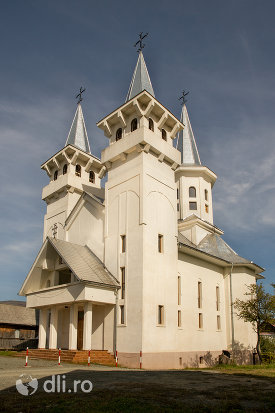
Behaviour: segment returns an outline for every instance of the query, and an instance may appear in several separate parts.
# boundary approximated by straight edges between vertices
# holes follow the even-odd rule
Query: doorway
[[[83,348],[83,335],[84,317],[84,311],[78,311],[78,317],[77,334],[77,348],[78,350],[82,350]]]

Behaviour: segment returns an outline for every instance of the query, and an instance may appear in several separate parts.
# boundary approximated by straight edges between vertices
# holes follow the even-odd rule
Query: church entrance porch
[[[66,350],[82,351],[85,350],[107,350],[112,353],[114,349],[114,305],[94,303],[89,301],[81,303],[69,303],[66,305],[57,305],[40,309],[39,332],[39,349],[45,349],[54,350],[60,348]]]

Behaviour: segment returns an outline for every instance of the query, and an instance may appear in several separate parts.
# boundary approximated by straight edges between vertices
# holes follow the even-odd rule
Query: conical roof
[[[81,104],[79,103],[77,107],[73,121],[66,141],[66,145],[71,144],[88,153],[90,153],[90,147],[87,133],[83,114]]]
[[[179,133],[178,138],[177,148],[181,153],[181,163],[187,165],[201,165],[201,163],[194,135],[192,129],[187,110],[185,103],[182,109],[180,121],[185,125],[185,128]]]
[[[134,72],[129,89],[126,99],[126,102],[134,97],[144,90],[148,91],[151,95],[155,96],[154,93],[150,78],[146,65],[143,55],[142,51],[140,51],[136,66]]]

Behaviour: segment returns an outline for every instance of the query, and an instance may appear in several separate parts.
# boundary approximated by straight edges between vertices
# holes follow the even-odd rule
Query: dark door
[[[78,318],[77,335],[77,348],[78,350],[82,350],[83,348],[83,334],[84,316],[84,311],[78,311]]]

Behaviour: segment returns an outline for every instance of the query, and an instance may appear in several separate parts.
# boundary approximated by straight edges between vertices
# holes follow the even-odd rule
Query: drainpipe
[[[114,317],[114,335],[113,333],[114,340],[113,347],[114,355],[116,355],[117,345],[117,317],[118,299],[118,289],[116,289],[115,292],[115,300]]]
[[[234,352],[235,348],[234,331],[234,306],[233,301],[232,284],[232,279],[233,263],[231,263],[230,278],[230,297],[231,315],[231,333],[232,351],[232,359],[234,363]]]

